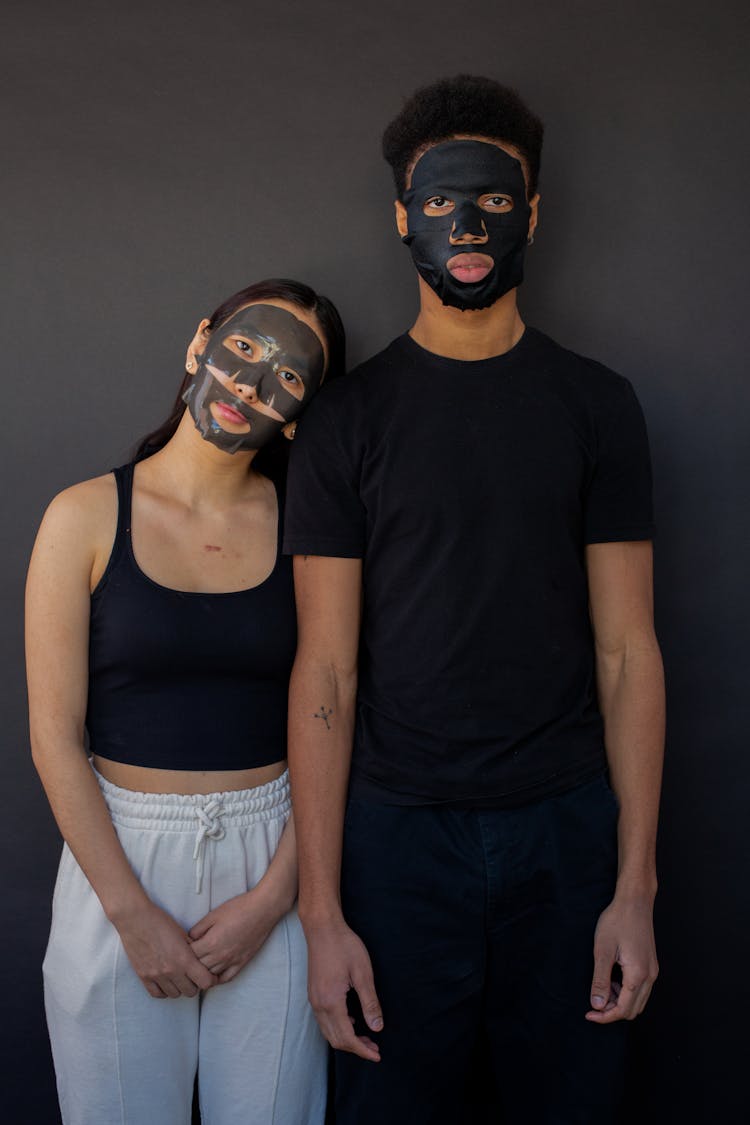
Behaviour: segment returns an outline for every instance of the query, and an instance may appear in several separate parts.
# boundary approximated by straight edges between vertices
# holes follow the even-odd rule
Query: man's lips
[[[494,260],[488,255],[478,253],[464,252],[455,255],[447,261],[446,267],[454,279],[462,283],[475,283],[484,280],[494,267]]]

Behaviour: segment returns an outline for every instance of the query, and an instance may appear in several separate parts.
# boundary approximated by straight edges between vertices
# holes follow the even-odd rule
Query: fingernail
[[[375,1017],[372,1021],[371,1025],[373,1030],[381,1030],[383,1026],[383,1021],[381,1017]]]
[[[592,997],[592,1006],[596,1008],[602,1007],[605,1003],[605,1000],[602,996],[596,995]]]

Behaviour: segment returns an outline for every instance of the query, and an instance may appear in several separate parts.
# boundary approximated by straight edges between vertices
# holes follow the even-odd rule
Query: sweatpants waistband
[[[257,822],[286,817],[291,809],[289,777],[287,770],[278,778],[263,785],[247,789],[201,794],[145,793],[125,789],[112,783],[94,770],[114,824],[126,827],[181,832],[195,832],[197,820],[203,820],[201,813],[214,817],[218,814],[223,828],[244,827]]]

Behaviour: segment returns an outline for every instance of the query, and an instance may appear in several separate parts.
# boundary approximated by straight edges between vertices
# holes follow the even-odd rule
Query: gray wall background
[[[359,6],[339,0],[244,2],[5,2],[2,39],[5,266],[3,427],[2,680],[5,697],[2,808],[4,1014],[0,1116],[15,1123],[57,1120],[39,981],[59,839],[29,759],[22,663],[22,592],[25,567],[43,507],[58,489],[123,461],[135,438],[160,421],[171,402],[193,327],[221,298],[252,280],[277,273],[306,279],[337,301],[348,328],[351,361],[361,360],[408,326],[417,308],[411,261],[393,231],[390,175],[379,155],[379,132],[416,85],[463,69],[517,85],[547,124],[540,225],[520,301],[527,321],[631,377],[649,419],[656,477],[658,626],[666,660],[670,700],[669,744],[660,845],[661,886],[657,917],[662,973],[649,1010],[635,1027],[628,1121],[740,1122],[746,1012],[748,729],[748,475],[745,272],[748,260],[747,7],[727,0],[641,0],[603,5],[593,0],[452,3],[387,0]]]

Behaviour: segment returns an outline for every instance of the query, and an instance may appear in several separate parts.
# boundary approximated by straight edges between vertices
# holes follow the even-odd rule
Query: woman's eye
[[[280,369],[278,373],[281,379],[286,382],[294,384],[301,383],[300,377],[295,372],[285,369]]]
[[[254,355],[257,359],[258,346],[252,340],[241,337],[234,336],[229,338],[229,343],[232,348],[245,357],[251,360]]]

